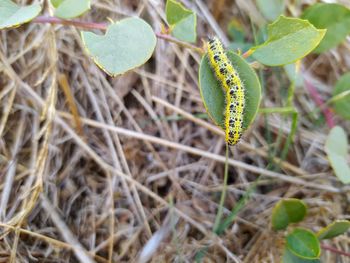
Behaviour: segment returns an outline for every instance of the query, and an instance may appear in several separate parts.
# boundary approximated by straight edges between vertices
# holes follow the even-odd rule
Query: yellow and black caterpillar
[[[238,142],[242,135],[243,123],[243,118],[245,103],[245,95],[243,82],[240,78],[238,72],[234,68],[231,62],[228,58],[225,52],[222,44],[218,38],[216,36],[208,42],[208,56],[210,65],[226,94],[225,123],[225,132],[226,142],[230,145],[234,145]]]

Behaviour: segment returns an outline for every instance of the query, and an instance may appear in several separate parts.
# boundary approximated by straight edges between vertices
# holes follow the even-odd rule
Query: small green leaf
[[[193,43],[196,42],[197,35],[196,32],[196,26],[197,22],[195,13],[190,15],[178,23],[174,25],[172,30],[171,32],[173,36],[182,41]]]
[[[305,19],[309,20],[315,27],[320,28],[326,28],[327,32],[324,38],[319,45],[314,51],[316,53],[321,53],[330,49],[331,48],[336,46],[345,40],[346,36],[350,33],[350,10],[343,6],[338,4],[331,4],[319,3],[314,5],[313,5],[306,9],[302,16]]]
[[[177,23],[178,23],[189,16],[193,14],[194,13],[190,10],[185,8],[181,3],[174,0],[167,0],[166,5],[166,18],[169,25],[173,25]]]
[[[333,169],[335,174],[342,183],[346,184],[350,183],[350,168],[347,163],[348,153],[348,145],[347,136],[344,130],[339,126],[335,126],[330,132],[327,138],[325,146],[325,150],[327,154],[328,158]]]
[[[152,56],[156,43],[156,37],[151,26],[141,19],[136,17],[124,19],[109,26],[105,35],[101,36],[90,32],[82,32],[82,38],[87,51],[91,56],[96,64],[107,73],[112,76],[115,76],[126,72],[142,65]]]
[[[318,259],[307,259],[299,257],[291,252],[288,248],[285,248],[282,260],[282,263],[318,263],[322,262]]]
[[[316,234],[320,240],[323,239],[329,239],[343,234],[347,232],[350,227],[350,221],[346,220],[338,220],[334,222],[322,229]]]
[[[269,21],[273,21],[277,19],[280,15],[284,13],[285,7],[285,0],[257,0],[256,2],[259,9],[265,18],[269,20]]]
[[[171,34],[178,39],[182,41],[191,42],[191,43],[195,42],[197,37],[196,32],[197,21],[196,14],[192,11],[186,8],[180,3],[174,0],[168,0],[166,4],[166,17],[167,21],[170,26]]]
[[[287,243],[287,248],[295,255],[302,258],[307,259],[315,259],[319,258],[321,252],[320,248],[320,244],[319,241],[314,233],[309,230],[301,228],[295,228],[291,233],[287,235],[286,239]]]
[[[26,6],[20,6],[9,0],[0,0],[0,29],[15,27],[28,22],[35,18],[40,13],[42,8],[40,4],[34,4]]]
[[[65,0],[56,2],[59,3],[54,13],[55,16],[60,18],[67,19],[74,18],[79,16],[86,12],[86,11],[90,9],[90,0]]]
[[[350,72],[344,74],[337,82],[335,87],[333,91],[333,98],[331,99],[334,105],[335,112],[344,118],[350,120]]]
[[[199,71],[199,79],[200,91],[204,104],[209,115],[216,125],[220,126],[224,129],[225,96],[223,89],[212,70],[209,63],[207,55],[202,58]],[[236,54],[228,50],[227,55],[237,71],[244,84],[246,102],[243,121],[243,130],[246,130],[253,121],[254,120],[258,110],[261,98],[261,88],[259,80],[255,72],[243,58]]]
[[[64,1],[66,0],[51,0],[51,4],[56,8]]]
[[[281,15],[278,20],[268,26],[268,38],[266,42],[261,45],[257,46],[252,49],[254,58],[263,64],[271,66],[290,64],[304,57],[314,49],[320,42],[325,34],[326,30],[317,29],[311,24],[307,20],[303,20],[295,18],[289,18]]]
[[[288,198],[290,199],[283,199],[278,202],[273,209],[272,214],[272,225],[275,230],[279,230],[284,229],[291,223],[295,223],[301,221],[305,217],[307,210],[306,204],[301,200],[292,198]]]

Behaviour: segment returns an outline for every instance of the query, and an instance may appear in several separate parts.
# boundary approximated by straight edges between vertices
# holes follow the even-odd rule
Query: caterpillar
[[[228,58],[225,52],[222,44],[218,38],[214,37],[208,41],[208,54],[210,66],[214,72],[216,77],[225,91],[226,95],[225,118],[224,122],[225,130],[225,138],[228,145],[236,145],[242,136],[243,122],[243,118],[245,103],[245,96],[244,85],[239,75]]]

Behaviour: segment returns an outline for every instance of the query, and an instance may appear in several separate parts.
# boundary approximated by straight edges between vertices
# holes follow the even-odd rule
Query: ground
[[[299,114],[297,131],[284,161],[279,159],[291,128],[291,116],[280,114],[259,114],[239,144],[229,149],[227,193],[223,208],[224,217],[228,215],[252,186],[256,187],[239,211],[236,218],[221,235],[214,235],[213,229],[222,191],[226,158],[223,132],[206,116],[198,85],[198,69],[200,54],[159,38],[154,56],[144,66],[112,79],[95,65],[84,51],[78,27],[30,23],[18,28],[1,31],[0,38],[0,223],[1,227],[0,262],[132,262],[193,262],[200,251],[205,253],[202,262],[280,262],[284,244],[283,233],[272,231],[270,222],[272,208],[279,199],[290,197],[302,199],[309,207],[308,217],[299,225],[316,231],[337,219],[349,219],[349,188],[340,183],[334,174],[324,151],[324,144],[330,128],[312,95],[314,88],[323,101],[329,100],[335,81],[350,68],[349,41],[322,55],[311,55],[302,61],[301,73],[306,82],[295,89],[293,105]],[[244,29],[246,42],[253,42],[254,27],[266,22],[253,1],[197,1],[182,1],[198,13],[198,47],[212,35],[227,36],[227,26],[234,17]],[[141,16],[159,33],[164,22],[164,1],[146,1],[102,0],[92,2],[92,10],[79,19],[86,21],[107,22],[107,18],[118,20],[128,16]],[[256,70],[263,81],[263,95],[261,107],[284,107],[290,83],[282,68],[260,67]],[[350,251],[350,239],[347,234],[325,243],[341,251]],[[325,249],[322,253],[322,262],[350,262],[349,258]],[[298,16],[310,1],[295,6],[293,1],[287,1],[287,15]],[[350,125],[330,110],[333,122],[349,131]]]

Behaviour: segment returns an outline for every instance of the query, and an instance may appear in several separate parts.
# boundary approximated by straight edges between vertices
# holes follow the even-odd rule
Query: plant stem
[[[336,254],[343,255],[349,257],[350,257],[350,253],[336,249],[336,248],[323,244],[321,244],[321,248],[327,250],[328,250]]]
[[[324,103],[320,95],[315,87],[312,83],[305,79],[305,86],[306,88],[309,92],[312,98],[315,102],[318,107],[320,107],[323,113],[326,120],[326,122],[329,128],[333,128],[335,125],[333,118],[333,114],[332,113],[328,107],[324,107]]]
[[[67,20],[49,16],[39,16],[32,20],[32,22],[36,23],[47,24],[60,24],[62,25],[78,27],[88,29],[95,29],[106,30],[108,26],[108,24],[106,23],[102,23],[90,22],[75,20]],[[201,48],[185,42],[180,41],[168,35],[160,33],[155,33],[156,37],[160,39],[163,39],[169,42],[172,42],[178,45],[183,47],[188,48],[200,54],[204,54],[204,50]]]
[[[99,23],[82,21],[74,20],[67,20],[54,17],[46,16],[39,16],[32,20],[32,22],[46,24],[46,23],[53,24],[58,24],[70,26],[79,27],[87,29],[97,29],[106,30],[106,29],[108,25],[107,23]]]
[[[169,42],[172,42],[178,45],[183,47],[188,48],[200,54],[203,54],[204,52],[203,48],[198,47],[188,43],[180,41],[168,35],[167,35],[160,33],[155,33],[156,35],[159,39],[163,39]]]
[[[294,113],[295,111],[296,110],[292,107],[271,107],[269,108],[261,108],[257,111],[261,114],[272,114],[272,113],[287,114]]]
[[[226,158],[225,163],[224,178],[223,187],[220,200],[219,206],[215,221],[213,229],[214,234],[215,233],[217,233],[222,219],[224,204],[226,196],[227,190],[228,172],[228,159],[229,147],[227,143],[226,144]]]
[[[253,54],[253,50],[251,49],[249,49],[249,50],[242,54],[242,57],[246,59],[247,58]]]

